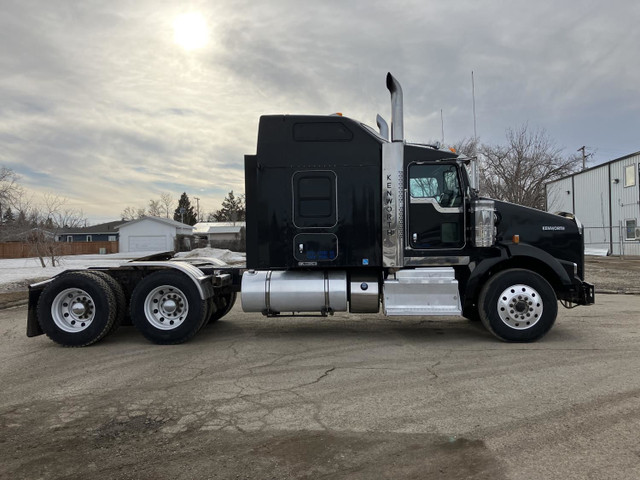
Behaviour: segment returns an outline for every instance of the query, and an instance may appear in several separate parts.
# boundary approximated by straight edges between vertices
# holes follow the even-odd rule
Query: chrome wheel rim
[[[497,301],[497,311],[500,318],[504,324],[511,328],[518,330],[525,330],[531,328],[539,321],[542,316],[543,310],[543,302],[538,292],[530,286],[522,284],[518,284],[509,287],[502,292]]]
[[[152,290],[147,296],[144,303],[144,307],[145,315],[150,324],[154,327],[161,330],[171,330],[179,327],[183,322],[189,311],[187,298],[181,290],[171,285],[162,285]]]
[[[55,297],[52,303],[51,310],[52,319],[57,327],[66,332],[71,333],[77,333],[89,328],[95,317],[95,304],[93,299],[86,291],[76,288],[70,288],[62,291]]]

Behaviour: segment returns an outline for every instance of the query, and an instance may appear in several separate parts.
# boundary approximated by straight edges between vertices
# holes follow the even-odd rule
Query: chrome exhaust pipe
[[[376,123],[379,129],[380,134],[385,140],[389,140],[389,128],[387,123],[382,116],[378,114],[376,118]]]
[[[404,140],[403,127],[403,92],[400,83],[393,77],[391,73],[388,73],[386,79],[387,87],[391,95],[391,105],[392,109],[391,122],[391,138],[393,142],[401,142]]]

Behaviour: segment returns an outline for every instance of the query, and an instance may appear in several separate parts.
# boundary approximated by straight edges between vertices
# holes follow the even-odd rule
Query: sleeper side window
[[[305,172],[296,172],[293,177],[294,224],[300,228],[313,228],[332,227],[337,223],[337,200],[336,177],[335,173],[331,171],[307,171]]]

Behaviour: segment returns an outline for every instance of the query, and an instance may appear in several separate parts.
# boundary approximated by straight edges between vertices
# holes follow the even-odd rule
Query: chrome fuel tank
[[[260,271],[250,270],[243,273],[241,291],[242,307],[245,312],[261,312],[268,315],[286,312],[317,312],[323,314],[347,310],[347,274],[343,271]]]

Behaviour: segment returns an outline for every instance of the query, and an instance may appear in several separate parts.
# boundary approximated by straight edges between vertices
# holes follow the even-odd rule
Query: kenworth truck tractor
[[[584,281],[584,243],[581,223],[569,214],[552,214],[479,196],[470,183],[466,165],[470,160],[436,146],[406,143],[403,133],[403,103],[401,84],[389,73],[386,82],[391,95],[391,138],[386,122],[378,115],[377,131],[355,120],[337,115],[273,115],[260,118],[256,155],[245,155],[247,268],[231,268],[212,258],[175,259],[172,251],[128,262],[118,267],[66,271],[49,280],[29,286],[28,337],[44,333],[63,346],[85,346],[98,341],[123,323],[132,323],[148,340],[163,345],[187,341],[205,325],[229,313],[239,292],[243,310],[270,317],[296,314],[325,316],[347,311],[353,314],[400,316],[461,316],[480,321],[494,336],[509,342],[530,342],[545,336],[556,320],[559,300],[566,307],[594,303],[594,286]]]

